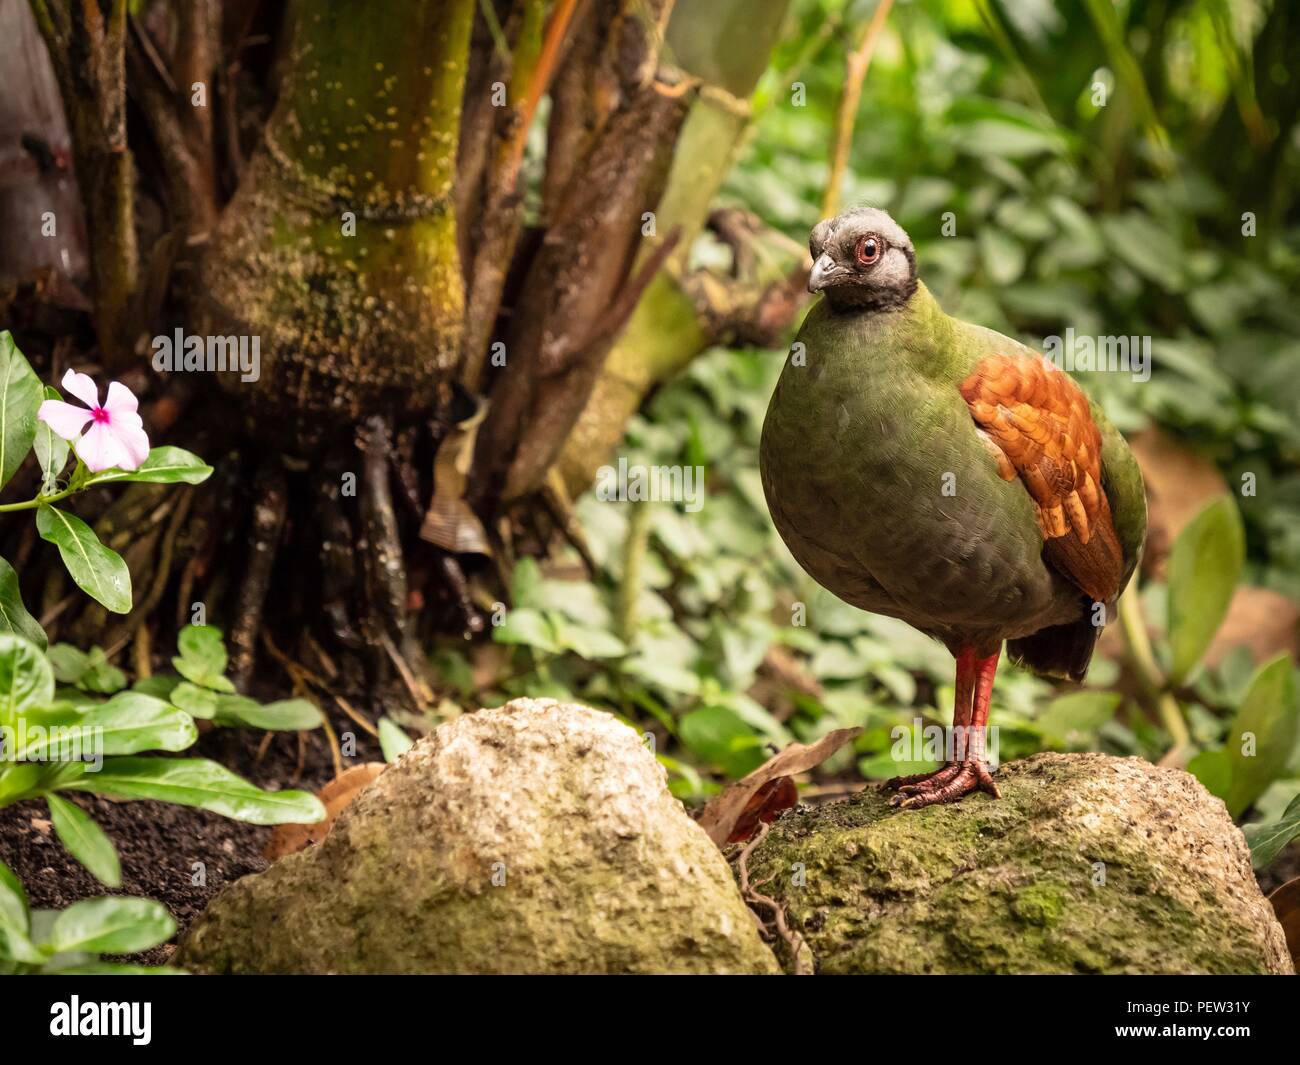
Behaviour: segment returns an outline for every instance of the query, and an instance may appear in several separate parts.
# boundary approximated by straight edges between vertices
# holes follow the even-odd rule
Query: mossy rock
[[[519,699],[496,709],[479,711],[439,727],[390,766],[346,808],[320,845],[284,858],[263,873],[240,880],[219,895],[182,940],[174,961],[195,971],[237,973],[778,973],[775,957],[763,942],[720,853],[665,787],[665,773],[636,732],[605,712],[548,700]]]
[[[1283,934],[1251,871],[1248,848],[1222,803],[1186,772],[1098,754],[1043,754],[1002,767],[996,778],[1003,797],[970,796],[957,804],[905,811],[889,807],[889,792],[874,786],[845,802],[790,811],[749,858],[750,877],[786,908],[788,922],[805,937],[817,973],[1294,973]]]

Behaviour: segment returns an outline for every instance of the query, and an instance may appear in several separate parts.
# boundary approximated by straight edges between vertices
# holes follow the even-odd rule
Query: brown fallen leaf
[[[760,823],[770,823],[784,810],[794,807],[798,801],[798,791],[792,777],[782,776],[769,781],[760,787],[750,798],[727,839],[727,843],[746,842],[757,830]]]
[[[344,808],[387,767],[386,763],[371,762],[351,767],[326,784],[317,794],[326,809],[326,818],[314,824],[284,824],[277,826],[263,852],[264,857],[273,861],[306,848],[323,840]]]
[[[1269,901],[1273,908],[1276,916],[1284,931],[1289,952],[1296,965],[1300,968],[1300,878],[1295,878],[1283,884],[1270,894]]]
[[[790,798],[790,790],[784,786],[770,788],[762,798],[754,799],[757,793],[771,783],[814,768],[863,731],[860,727],[832,731],[813,744],[793,743],[742,779],[730,785],[720,794],[707,803],[699,819],[699,824],[719,847],[728,842],[741,842],[751,836],[763,820],[771,821],[782,809],[794,805],[794,801],[772,808],[774,804]],[[738,834],[742,819],[748,820],[748,833],[742,837]]]

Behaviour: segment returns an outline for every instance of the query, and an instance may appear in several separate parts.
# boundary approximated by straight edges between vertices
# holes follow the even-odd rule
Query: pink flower
[[[150,445],[137,410],[138,401],[130,390],[118,382],[110,383],[105,404],[99,406],[97,389],[90,376],[68,369],[62,381],[63,389],[85,403],[89,409],[58,400],[44,400],[38,411],[38,420],[45,422],[59,438],[74,442],[75,452],[92,473],[115,467],[128,471],[138,469],[149,453]],[[87,422],[94,424],[82,435]]]

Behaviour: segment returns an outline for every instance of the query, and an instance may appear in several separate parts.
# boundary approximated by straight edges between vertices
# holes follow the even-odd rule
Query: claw
[[[896,795],[891,798],[890,805],[905,809],[918,809],[926,806],[954,802],[977,791],[982,791],[996,798],[1001,797],[998,788],[984,764],[976,762],[964,762],[949,765],[933,774],[926,780],[902,787]]]

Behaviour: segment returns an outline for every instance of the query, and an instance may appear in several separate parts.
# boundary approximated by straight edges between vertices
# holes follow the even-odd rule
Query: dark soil
[[[268,863],[261,853],[274,829],[234,821],[202,810],[151,801],[117,802],[86,794],[63,791],[63,795],[89,812],[117,847],[123,874],[122,894],[154,899],[166,905],[183,933],[217,892],[242,876],[263,870]],[[35,799],[0,810],[0,858],[23,882],[33,909],[60,909],[80,899],[111,893],[67,853],[50,827],[45,802]],[[237,729],[212,729],[185,755],[211,758],[265,789],[301,788],[316,791],[335,775],[328,742],[320,728],[305,734],[300,771],[298,733],[274,733],[262,758],[257,753],[266,733]],[[333,722],[336,731],[357,734],[357,756],[343,759],[345,768],[356,763],[383,760],[375,741],[346,719]],[[150,963],[160,963],[172,952],[169,944],[141,956]]]

